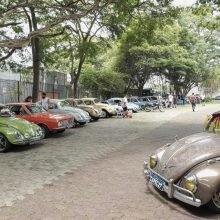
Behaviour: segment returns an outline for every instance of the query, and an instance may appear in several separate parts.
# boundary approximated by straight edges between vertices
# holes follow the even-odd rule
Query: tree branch
[[[7,55],[0,58],[0,62],[1,62],[7,59],[14,53],[16,49],[14,47]]]

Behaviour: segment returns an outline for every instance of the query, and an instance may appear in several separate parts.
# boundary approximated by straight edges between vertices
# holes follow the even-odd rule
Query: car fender
[[[211,199],[214,193],[220,189],[220,161],[214,160],[216,159],[211,159],[211,160],[204,162],[200,165],[192,169],[189,173],[190,174],[195,175],[197,180],[197,190],[195,194],[196,198],[199,198],[202,202],[202,204],[204,204],[208,203]]]
[[[20,134],[21,132],[16,129],[12,127],[8,127],[6,126],[2,127],[1,125],[0,130],[0,134],[2,134],[7,138],[10,143],[12,143],[16,140],[15,133],[17,130]]]

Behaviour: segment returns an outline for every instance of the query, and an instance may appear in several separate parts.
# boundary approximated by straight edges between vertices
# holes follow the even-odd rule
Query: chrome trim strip
[[[147,162],[145,160],[144,165],[144,175],[146,179],[148,182],[149,184],[149,180],[150,172],[154,173],[156,175],[166,182],[167,185],[164,186],[164,191],[168,196],[170,198],[175,198],[183,202],[191,205],[197,207],[201,206],[201,200],[196,198],[194,194],[190,191],[179,186],[174,184],[174,179],[168,180],[160,175],[150,168],[149,167]]]

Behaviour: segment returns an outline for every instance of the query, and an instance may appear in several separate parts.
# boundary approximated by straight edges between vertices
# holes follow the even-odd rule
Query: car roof
[[[19,103],[8,103],[5,105],[26,105],[27,106],[31,104],[37,104],[35,103],[25,102],[21,102]]]
[[[98,98],[83,98],[80,100],[85,100],[83,101],[90,100],[94,100]]]

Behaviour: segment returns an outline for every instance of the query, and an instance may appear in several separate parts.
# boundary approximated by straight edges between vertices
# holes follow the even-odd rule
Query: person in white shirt
[[[42,92],[42,97],[41,104],[43,108],[47,111],[49,110],[50,104],[50,99],[47,97],[45,92]]]
[[[170,108],[174,107],[173,106],[173,95],[171,93],[168,97],[169,105]]]
[[[124,118],[128,118],[128,110],[127,105],[128,101],[127,98],[127,94],[122,100],[121,105],[123,109],[123,116]]]

